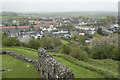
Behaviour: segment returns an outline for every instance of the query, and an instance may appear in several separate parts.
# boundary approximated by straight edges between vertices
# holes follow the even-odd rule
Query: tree
[[[37,49],[42,46],[40,45],[42,44],[40,40],[34,39],[30,39],[29,42],[29,47],[35,49]]]
[[[78,35],[77,31],[73,31],[71,35],[71,37],[76,39],[79,35]]]
[[[62,43],[60,39],[55,37],[51,39],[53,39],[54,48],[55,47],[62,45]]]
[[[34,29],[34,25],[32,25],[29,27],[33,30]]]
[[[82,61],[88,61],[88,56],[86,52],[82,50],[79,46],[75,47],[72,47],[70,54],[71,56]]]
[[[68,23],[67,27],[69,34],[71,30],[73,26],[74,25],[70,22],[68,22]]]
[[[18,28],[17,24],[15,27],[16,31]]]
[[[103,35],[102,28],[98,28],[97,33],[101,35]]]
[[[67,27],[64,23],[62,26],[63,28],[67,29],[70,34],[70,32],[71,30],[73,26],[74,25],[70,22],[68,22]]]
[[[103,36],[97,33],[99,32],[95,32],[93,36],[95,38],[101,37]]]
[[[106,16],[106,18],[104,18],[102,22],[104,22],[104,26],[105,25],[115,24],[116,22],[116,18],[113,16]]]
[[[23,21],[23,25],[28,25],[29,24],[29,20],[25,19]]]
[[[63,45],[61,51],[61,52],[65,54],[69,54],[70,52],[70,47],[67,45]]]
[[[21,43],[18,39],[11,37],[10,37],[3,39],[3,41],[2,42],[4,46],[20,46],[21,44]]]
[[[68,27],[64,24],[63,23],[61,27],[65,28]]]
[[[42,41],[42,47],[46,49],[53,49],[54,47],[53,39],[49,37],[43,37],[41,41]]]
[[[0,31],[0,33],[2,36],[1,40],[2,39],[8,38],[6,37],[8,36],[7,32],[4,32]]]
[[[8,26],[7,22],[5,25],[6,26]]]
[[[80,42],[78,43],[85,44],[85,37],[83,35],[79,35],[81,36],[78,36],[78,40]]]
[[[90,57],[96,59],[105,59],[104,51],[102,47],[96,46],[95,46],[91,48],[90,51]]]
[[[117,53],[118,55],[117,49],[118,51],[118,35],[110,35],[112,36],[102,37],[94,38],[91,40],[90,47],[90,56],[93,58],[104,59],[108,58],[113,59],[119,59],[116,57],[118,57]]]
[[[34,23],[33,21],[33,25],[36,25],[35,21]]]

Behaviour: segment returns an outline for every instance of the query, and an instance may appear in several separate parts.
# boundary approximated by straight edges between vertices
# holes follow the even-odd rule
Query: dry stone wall
[[[11,56],[17,59],[19,59],[23,61],[29,62],[30,63],[34,63],[35,60],[33,60],[24,56],[24,55],[17,54],[9,51],[3,51],[1,52],[0,53],[1,54],[6,54]]]
[[[24,56],[24,55],[17,54],[9,51],[4,51],[0,52],[0,54],[7,54],[14,57],[14,58],[19,59],[23,61],[25,61],[33,64],[36,69],[40,75],[41,78],[47,78],[49,79],[52,78],[50,79],[55,78],[53,79],[60,78],[72,80],[74,79],[73,73],[72,73],[71,69],[66,66],[60,62],[55,60],[52,55],[48,54],[48,53],[45,49],[41,48],[39,48],[38,51],[38,60],[33,60]]]
[[[39,72],[41,76],[41,77],[46,78],[68,78],[66,79],[70,78],[68,79],[73,79],[74,77],[72,72],[71,69],[66,66],[60,62],[55,60],[52,55],[48,54],[48,53],[45,49],[41,48],[39,48],[38,51],[38,58],[39,68],[40,72]]]

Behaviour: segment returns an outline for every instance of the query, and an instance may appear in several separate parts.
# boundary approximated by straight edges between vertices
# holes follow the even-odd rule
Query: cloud
[[[2,7],[3,11],[7,11],[22,12],[65,12],[80,11],[117,11],[118,9],[117,10],[118,6],[118,3],[114,2],[115,3],[111,2],[51,2],[47,1],[49,2],[4,2],[2,3]]]

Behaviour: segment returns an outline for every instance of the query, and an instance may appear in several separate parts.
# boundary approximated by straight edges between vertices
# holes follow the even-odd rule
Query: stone
[[[30,65],[27,65],[27,67],[30,67]]]
[[[40,71],[39,72],[42,78],[65,78],[74,79],[74,77],[72,71],[69,69],[71,68],[69,68],[60,62],[55,60],[52,55],[48,54],[48,53],[45,49],[41,48],[39,48],[38,51],[38,61],[39,67],[38,67]]]

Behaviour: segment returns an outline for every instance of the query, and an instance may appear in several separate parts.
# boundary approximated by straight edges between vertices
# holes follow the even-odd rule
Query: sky
[[[2,11],[22,12],[73,12],[88,11],[118,11],[118,4],[119,0],[1,0],[0,2],[2,3],[2,7],[1,5]]]

